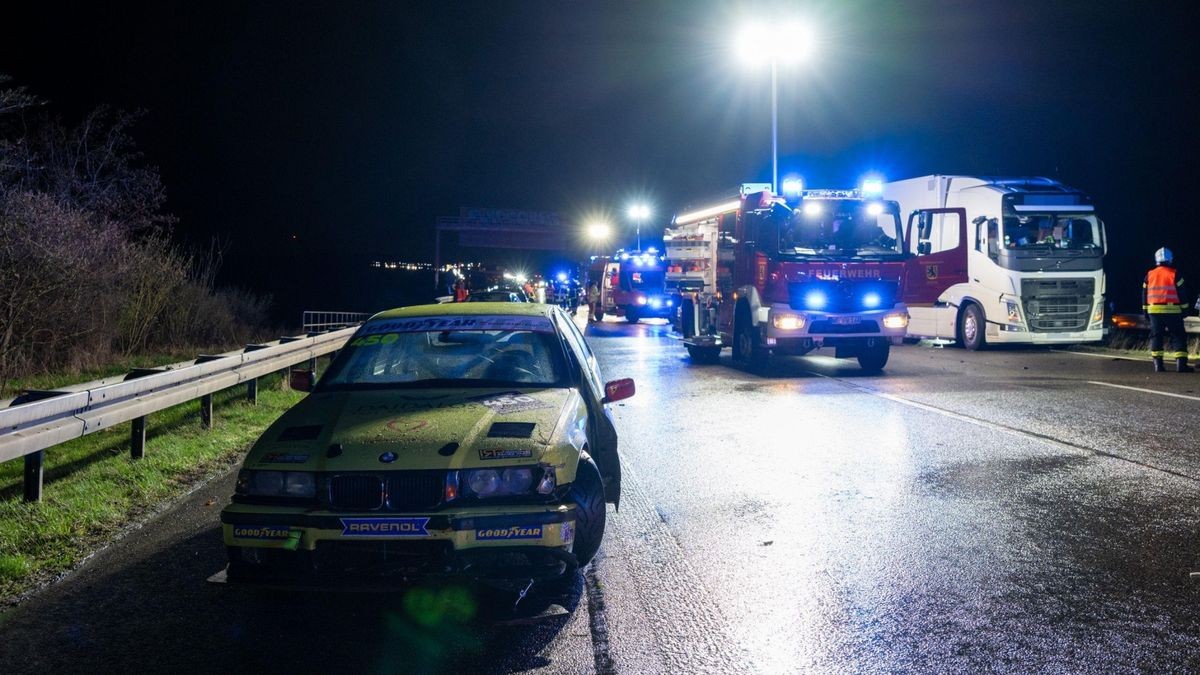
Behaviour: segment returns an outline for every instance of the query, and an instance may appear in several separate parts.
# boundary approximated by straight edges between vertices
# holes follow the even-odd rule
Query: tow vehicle
[[[596,360],[574,323],[559,308],[545,304],[508,302],[418,306],[385,312],[372,317],[354,334],[314,387],[310,372],[294,372],[293,383],[312,393],[276,421],[252,447],[239,474],[234,497],[220,517],[229,557],[227,577],[231,583],[332,586],[365,582],[404,582],[415,578],[455,576],[521,586],[572,579],[575,569],[591,560],[603,538],[606,502],[618,503],[621,477],[616,432],[606,405],[634,394],[633,380],[602,383]]]
[[[678,214],[665,234],[668,288],[681,298],[676,328],[694,362],[713,361],[724,347],[732,346],[734,359],[757,365],[771,354],[802,355],[822,347],[833,348],[837,358],[856,358],[863,369],[876,372],[886,365],[892,345],[902,342],[909,317],[899,292],[905,268],[903,240],[897,203],[879,198],[879,181],[867,181],[863,190],[804,190],[797,182],[787,181],[789,197],[773,195],[768,184],[745,184],[722,200]]]
[[[663,255],[654,248],[649,248],[645,251],[619,251],[612,258],[600,258],[594,261],[591,268],[593,277],[598,266],[601,270],[600,297],[602,315],[607,314],[624,317],[627,322],[636,323],[645,318],[673,318],[676,313],[676,299],[666,291]]]
[[[908,332],[912,336],[954,340],[969,349],[981,349],[988,343],[1053,344],[1095,342],[1103,339],[1105,280],[1102,261],[1106,250],[1105,227],[1095,212],[1093,201],[1083,192],[1047,178],[931,175],[883,184],[884,196],[899,203],[903,213],[910,213],[907,238],[911,256],[904,297],[912,317]]]

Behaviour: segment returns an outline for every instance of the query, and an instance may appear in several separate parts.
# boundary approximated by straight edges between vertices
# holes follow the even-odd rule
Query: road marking
[[[822,377],[839,382],[849,388],[890,401],[1004,433],[1063,447],[1072,450],[1127,462],[1146,469],[1154,470],[1192,481],[1200,481],[1200,478],[1167,468],[1140,461],[1111,452],[1075,443],[1044,434],[984,420],[961,413],[897,396],[863,385],[813,370],[809,371]]]
[[[1114,354],[1105,354],[1085,352],[1063,349],[1052,349],[1051,352],[1072,354],[1113,360],[1123,360],[1140,362],[1145,361],[1145,359],[1118,355]]]
[[[1143,388],[1096,381],[1086,381],[1090,384],[1135,391],[1172,397],[1196,401],[1200,401],[1200,397],[1161,391]]]

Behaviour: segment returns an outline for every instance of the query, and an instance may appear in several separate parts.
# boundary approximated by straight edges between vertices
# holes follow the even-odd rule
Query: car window
[[[584,379],[587,380],[597,400],[603,398],[603,384],[598,367],[598,362],[579,329],[569,317],[560,316],[559,320],[562,325],[562,331],[582,367]]]
[[[570,380],[562,348],[552,324],[546,317],[494,316],[449,316],[372,322],[363,327],[346,345],[321,379],[318,388],[326,390],[362,389],[395,386],[489,386],[493,385],[566,386]]]

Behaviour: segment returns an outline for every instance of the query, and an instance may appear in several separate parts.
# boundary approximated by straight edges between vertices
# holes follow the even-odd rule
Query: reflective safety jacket
[[[1183,288],[1184,281],[1175,268],[1164,264],[1154,268],[1147,273],[1143,285],[1143,311],[1152,314],[1180,314],[1184,311]]]

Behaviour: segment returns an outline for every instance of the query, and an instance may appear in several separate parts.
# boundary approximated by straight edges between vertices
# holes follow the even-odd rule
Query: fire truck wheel
[[[691,361],[700,364],[709,364],[719,362],[720,347],[706,347],[691,345],[687,345],[687,350]]]
[[[639,322],[640,318],[639,312],[635,309],[631,308],[626,310],[625,314],[625,318],[628,323],[634,324]]]
[[[865,348],[857,357],[860,366],[864,371],[875,372],[881,371],[887,363],[890,353],[890,344],[887,342],[879,341],[873,346]]]
[[[685,338],[692,337],[695,333],[694,329],[695,325],[695,307],[694,302],[690,299],[686,299],[681,302],[679,318],[680,321],[679,332]],[[689,346],[689,354],[692,354],[692,347]]]
[[[605,528],[606,508],[603,483],[600,473],[593,460],[586,453],[580,457],[575,479],[571,486],[570,498],[576,505],[575,536],[573,551],[581,568],[591,560],[599,548]]]
[[[737,359],[751,367],[759,367],[765,363],[767,355],[760,342],[758,328],[741,323],[736,327],[734,351]]]
[[[964,307],[959,319],[958,332],[958,341],[964,348],[974,351],[980,350],[986,347],[985,328],[985,321],[982,309],[977,304],[969,304]]]

